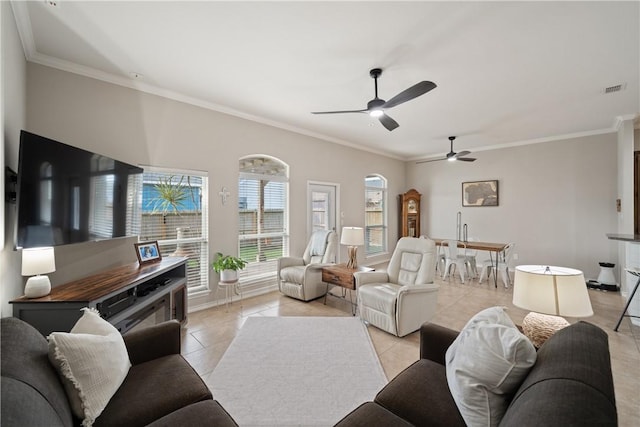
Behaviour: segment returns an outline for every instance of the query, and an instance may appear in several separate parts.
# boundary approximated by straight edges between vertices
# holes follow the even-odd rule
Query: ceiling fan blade
[[[399,127],[399,124],[393,119],[387,115],[385,114],[384,114],[377,118],[387,130],[392,131],[398,127]]]
[[[472,162],[476,160],[476,158],[461,157],[457,157],[456,161]]]
[[[367,109],[363,109],[361,110],[353,110],[333,111],[313,112],[310,113],[313,114],[332,114],[351,113],[361,113],[369,111]]]
[[[418,164],[430,162],[446,160],[445,158],[438,158],[440,159],[436,159],[424,160],[416,161],[416,164]]]
[[[436,87],[435,83],[428,81],[422,81],[407,89],[398,94],[385,103],[381,108],[391,108],[420,96],[428,92]]]
[[[471,154],[471,152],[469,151],[462,151],[460,152],[455,154],[455,156],[459,159],[461,157],[465,156],[469,154]]]

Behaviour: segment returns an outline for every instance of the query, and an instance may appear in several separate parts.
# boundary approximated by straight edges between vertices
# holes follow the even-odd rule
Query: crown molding
[[[68,61],[55,58],[36,52],[26,59],[31,62],[116,85],[181,102],[247,120],[277,128],[356,149],[399,160],[403,160],[403,158],[384,151],[374,149],[337,138],[308,130],[270,119],[236,110],[231,108],[186,95],[157,86],[142,82],[131,80],[131,78],[116,75],[73,63]]]
[[[618,116],[614,118],[614,123],[613,121],[612,129],[617,132],[624,121],[633,120],[634,122],[634,128],[639,128],[640,122],[640,115],[638,114],[628,114],[626,115]]]
[[[11,6],[19,35],[22,45],[25,58],[29,61],[33,56],[36,51],[31,23],[27,9],[27,2],[23,2],[11,1]]]

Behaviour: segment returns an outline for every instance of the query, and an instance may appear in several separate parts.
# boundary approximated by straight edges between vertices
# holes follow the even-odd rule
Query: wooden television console
[[[100,312],[101,316],[111,323],[123,334],[154,313],[163,313],[163,320],[176,319],[184,323],[187,317],[187,292],[186,257],[166,257],[156,263],[142,265],[135,263],[115,268],[52,288],[51,294],[43,297],[31,299],[24,296],[11,301],[14,316],[29,323],[46,336],[54,331],[69,332],[82,314],[81,309],[85,307],[95,308]]]

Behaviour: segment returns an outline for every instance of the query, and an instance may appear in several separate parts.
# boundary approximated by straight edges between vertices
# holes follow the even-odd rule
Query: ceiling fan
[[[456,154],[453,150],[453,142],[456,138],[455,136],[451,136],[447,138],[450,140],[451,150],[447,154],[445,158],[417,161],[416,164],[437,161],[445,160],[452,161],[457,161],[472,162],[476,160],[476,158],[463,157],[472,153],[468,151],[462,151]]]
[[[400,125],[385,113],[386,110],[406,102],[422,95],[437,87],[435,83],[428,81],[422,81],[406,89],[395,96],[388,101],[378,98],[378,87],[377,80],[382,73],[382,69],[376,67],[370,71],[370,76],[374,79],[375,89],[375,97],[367,103],[367,108],[359,110],[327,111],[319,112],[312,112],[312,114],[330,114],[353,113],[367,113],[373,117],[377,117],[384,127],[390,131],[394,130]]]

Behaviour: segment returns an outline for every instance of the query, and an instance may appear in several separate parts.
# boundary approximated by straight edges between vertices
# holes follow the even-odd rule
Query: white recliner
[[[403,237],[398,242],[386,271],[359,272],[355,274],[358,299],[358,307],[361,319],[385,331],[400,337],[404,336],[419,329],[422,324],[430,320],[436,312],[437,294],[439,286],[434,283],[436,260],[436,246],[433,240],[422,238]]]
[[[277,268],[277,276],[279,291],[286,295],[300,300],[307,301],[323,296],[326,292],[327,285],[322,282],[322,267],[330,264],[334,264],[336,260],[337,244],[337,235],[334,231],[318,230],[313,233],[302,257],[282,257],[278,259]]]

